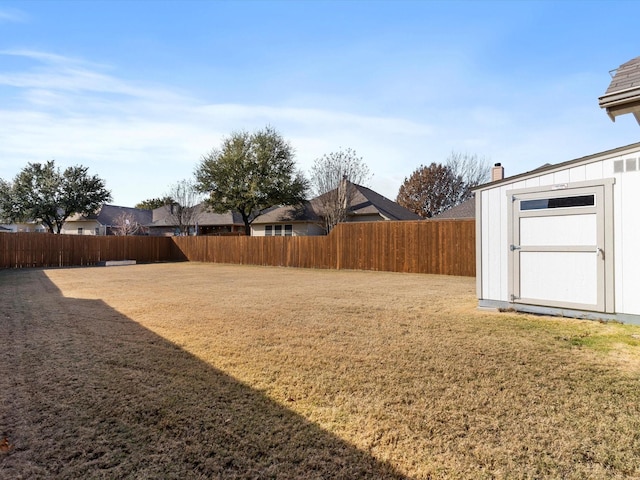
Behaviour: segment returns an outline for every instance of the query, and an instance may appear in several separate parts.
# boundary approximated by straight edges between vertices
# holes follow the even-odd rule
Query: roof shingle
[[[471,219],[475,218],[475,197],[473,196],[457,205],[448,209],[441,213],[432,217],[432,219]]]
[[[599,104],[601,108],[605,108],[608,115],[614,122],[616,116],[632,112],[640,124],[640,57],[636,57],[620,66],[616,69],[611,82],[604,95],[599,98]]]

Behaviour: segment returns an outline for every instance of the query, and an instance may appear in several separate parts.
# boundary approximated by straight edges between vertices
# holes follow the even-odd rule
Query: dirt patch
[[[0,339],[8,374],[0,379],[0,438],[5,434],[14,449],[0,456],[0,476],[11,478],[413,478],[626,478],[640,475],[640,387],[635,368],[621,368],[638,362],[635,345],[626,345],[622,357],[613,342],[607,349],[593,340],[623,329],[627,338],[640,332],[623,326],[475,310],[475,279],[440,276],[190,264],[138,265],[125,268],[0,272],[0,288],[8,301],[0,313],[4,334]]]

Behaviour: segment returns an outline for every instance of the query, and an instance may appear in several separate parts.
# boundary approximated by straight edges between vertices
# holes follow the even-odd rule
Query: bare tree
[[[447,159],[446,164],[453,174],[462,181],[455,184],[452,200],[454,204],[459,204],[472,196],[472,189],[488,181],[490,177],[490,162],[486,159],[475,154],[462,153],[453,151]]]
[[[167,196],[173,199],[175,202],[167,206],[169,210],[169,216],[174,226],[178,228],[180,235],[188,235],[190,231],[190,227],[194,229],[195,234],[197,234],[196,229],[197,223],[202,211],[200,204],[201,198],[194,182],[187,180],[181,180],[172,186]]]
[[[126,236],[137,235],[142,232],[143,228],[132,213],[127,212],[123,212],[115,218],[113,228],[112,230],[115,235],[122,236]]]
[[[353,149],[348,148],[327,154],[315,160],[311,170],[311,186],[320,203],[325,230],[328,234],[337,224],[346,220],[356,190],[353,185],[368,182],[371,177],[368,167]]]

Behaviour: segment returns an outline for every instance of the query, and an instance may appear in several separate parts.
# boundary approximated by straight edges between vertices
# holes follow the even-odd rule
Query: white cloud
[[[78,93],[82,92],[96,94],[112,94],[156,101],[161,98],[169,102],[177,100],[182,100],[181,96],[170,90],[150,85],[137,85],[123,80],[103,72],[110,68],[104,65],[86,62],[81,60],[54,54],[29,50],[2,50],[0,55],[20,57],[33,60],[35,65],[31,70],[18,72],[0,73],[0,85],[15,87],[22,89],[34,89],[42,91],[65,91]]]
[[[27,21],[27,15],[23,12],[19,10],[15,9],[11,9],[1,8],[0,11],[0,23],[6,23],[10,22],[15,23],[21,23]]]

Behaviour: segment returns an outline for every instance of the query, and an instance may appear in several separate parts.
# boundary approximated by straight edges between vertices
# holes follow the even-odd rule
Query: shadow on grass
[[[3,374],[0,379],[0,435],[6,435],[11,445],[9,452],[0,454],[0,478],[113,478],[336,479],[406,479],[388,464],[381,462],[240,382],[207,364],[99,301],[65,298],[41,270],[0,272],[0,291],[6,300],[0,311],[0,350],[4,355]]]

